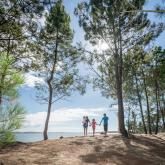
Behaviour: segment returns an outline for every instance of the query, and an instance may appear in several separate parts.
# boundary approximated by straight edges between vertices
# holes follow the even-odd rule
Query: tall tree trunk
[[[157,110],[156,117],[156,123],[155,134],[159,133],[158,132],[159,122],[159,102],[158,97],[159,93],[158,89],[159,91],[158,87],[159,89],[157,80],[155,80],[155,88],[156,102],[156,112]]]
[[[122,85],[119,83],[121,83],[118,79],[118,75],[116,76],[117,78],[116,77],[117,81],[117,91],[118,105],[118,110],[119,110],[118,114],[119,124],[119,130],[122,135],[126,137],[128,136],[126,130],[125,129],[124,114],[123,100],[122,91]]]
[[[48,126],[50,115],[52,104],[53,95],[53,91],[52,82],[55,71],[55,69],[57,61],[57,57],[58,41],[58,29],[57,29],[56,44],[54,56],[54,61],[50,75],[50,77],[47,81],[47,82],[49,89],[49,96],[48,100],[49,98],[48,107],[47,115],[45,123],[44,132],[43,131],[44,140],[47,140],[48,138],[47,132],[48,130]]]
[[[144,118],[143,109],[142,107],[141,96],[139,89],[138,81],[136,73],[134,71],[133,75],[134,73],[136,87],[136,91],[138,98],[139,105],[140,109],[141,116],[143,125],[143,129],[145,133],[146,134],[147,134],[147,130]]]
[[[44,132],[43,131],[44,140],[47,140],[48,138],[47,132],[48,130],[48,126],[50,115],[52,103],[53,93],[52,83],[51,85],[52,82],[55,70],[55,68],[56,60],[53,65],[50,77],[47,82],[49,89],[49,97],[48,108],[47,115],[45,123]]]
[[[47,115],[45,123],[44,132],[43,131],[44,140],[47,140],[48,138],[47,132],[48,130],[48,126],[50,115],[52,103],[53,93],[52,83],[51,85],[52,82],[55,70],[55,66],[56,62],[55,60],[51,71],[50,77],[47,82],[49,90],[49,96],[48,100],[49,98],[48,104],[48,108]]]
[[[128,109],[128,123],[127,121],[128,127],[128,134],[130,134],[130,106]]]
[[[118,53],[117,40],[116,38],[115,25],[113,21],[113,37],[115,49],[114,57],[115,63],[115,69],[116,85],[116,90],[118,102],[118,115],[119,127],[119,131],[124,137],[128,137],[128,134],[125,128],[124,115],[123,96],[122,91],[122,75],[123,77],[122,72],[122,54],[121,45],[122,47],[121,42],[121,34],[120,37],[120,46],[119,51]],[[114,17],[113,20],[114,22]]]
[[[162,107],[161,108],[160,110],[162,118],[163,129],[165,132],[165,122],[164,111]]]
[[[136,115],[133,111],[132,113],[133,123],[134,133],[136,133]]]
[[[43,135],[44,135],[44,140],[47,140],[48,138],[47,132],[48,130],[48,126],[50,115],[52,103],[52,97],[53,91],[51,83],[51,79],[49,79],[47,83],[48,83],[49,89],[49,97],[48,108],[47,115],[46,119],[45,124]]]
[[[163,130],[165,131],[165,101],[164,94],[162,94],[162,106],[160,106],[161,108],[160,107],[162,119],[163,126]],[[159,103],[160,105],[160,102]]]
[[[143,84],[145,93],[147,108],[147,114],[148,124],[148,128],[149,134],[152,134],[151,125],[151,120],[150,116],[151,118],[150,114],[150,110],[149,101],[147,88],[146,84],[145,75],[143,69],[141,70],[142,72],[143,80]]]

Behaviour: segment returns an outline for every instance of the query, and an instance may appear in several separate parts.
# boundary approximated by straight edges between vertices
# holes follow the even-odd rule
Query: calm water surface
[[[25,142],[34,142],[43,140],[43,133],[37,132],[18,132],[20,133],[16,132],[18,133],[14,133],[16,138],[16,141]],[[61,136],[66,137],[82,136],[83,136],[83,133],[73,132],[74,133],[70,132],[49,132],[48,134],[48,138],[51,139],[59,139]]]

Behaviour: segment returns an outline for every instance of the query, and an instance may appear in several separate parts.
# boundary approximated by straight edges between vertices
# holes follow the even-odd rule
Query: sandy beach
[[[0,150],[0,165],[38,165],[36,164],[44,165],[96,165],[94,164],[103,165],[140,165],[165,165],[165,134],[161,134],[157,135],[135,135],[130,139],[126,139],[119,135],[108,135],[108,138],[101,135],[94,137],[81,137],[65,138],[57,140],[50,140],[32,143],[17,143],[11,146],[9,146]]]

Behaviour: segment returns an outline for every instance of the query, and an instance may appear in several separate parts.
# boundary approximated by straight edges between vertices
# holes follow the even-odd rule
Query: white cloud
[[[90,120],[94,118],[95,118],[98,123],[99,123],[102,117],[103,113],[107,113],[108,116],[109,114],[109,110],[108,112],[106,108],[75,108],[73,109],[63,108],[51,112],[51,114],[49,122],[49,131],[52,132],[81,132],[82,130],[82,120],[83,116],[88,116]],[[18,131],[36,132],[34,131],[38,132],[43,131],[46,117],[47,113],[46,111],[42,111],[44,112],[40,112],[29,114],[27,114],[22,128]],[[101,130],[102,128],[103,127],[98,127],[98,130]],[[114,116],[116,115],[112,115],[113,121],[115,117]],[[115,118],[116,122],[117,122],[117,117]]]
[[[36,77],[31,73],[26,73],[25,76],[25,84],[23,85],[30,87],[34,87],[35,85],[35,83],[39,83],[43,84],[44,82],[44,80],[42,78]]]
[[[39,83],[44,84],[45,82],[44,83],[44,78],[42,77],[37,77],[34,75],[38,73],[36,72],[32,72],[32,71],[28,73],[27,73],[24,75],[25,79],[24,87],[25,86],[27,86],[33,88],[35,85],[35,83]],[[63,63],[60,61],[59,63],[58,61],[57,68],[55,68],[59,71],[63,70],[62,69],[61,67]]]

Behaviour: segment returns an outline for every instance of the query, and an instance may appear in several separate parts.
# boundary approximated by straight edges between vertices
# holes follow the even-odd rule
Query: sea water
[[[33,142],[42,141],[43,139],[43,133],[41,132],[16,132],[14,133],[15,135],[16,141],[23,142]],[[65,137],[72,137],[79,136],[83,136],[83,133],[75,132],[48,132],[48,139],[59,139],[62,135],[65,139]]]

